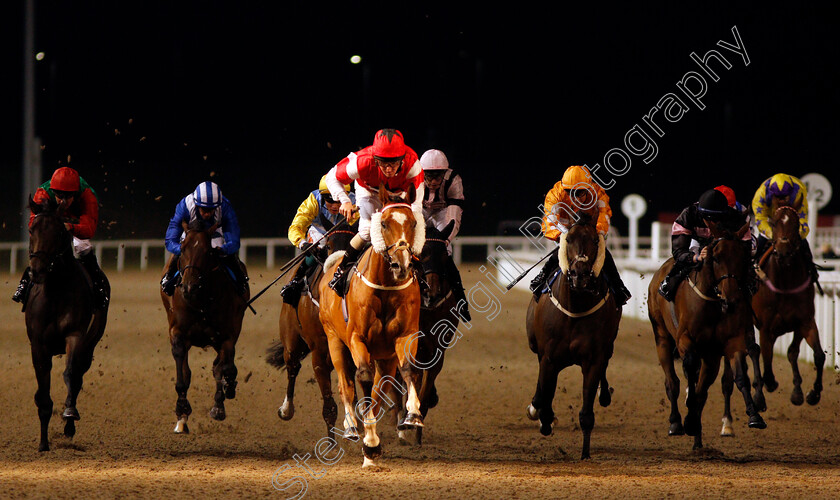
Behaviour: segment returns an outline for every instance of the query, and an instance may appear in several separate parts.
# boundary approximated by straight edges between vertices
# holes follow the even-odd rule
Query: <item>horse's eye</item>
[[[387,227],[385,222],[381,222],[381,226],[382,228],[386,228]]]

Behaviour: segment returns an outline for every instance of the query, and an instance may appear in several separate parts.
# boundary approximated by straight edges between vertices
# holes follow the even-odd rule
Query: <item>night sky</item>
[[[501,220],[524,220],[535,215],[546,192],[570,164],[600,164],[606,151],[623,146],[624,136],[668,93],[681,95],[676,84],[688,71],[700,71],[689,55],[716,49],[733,65],[729,70],[715,64],[721,81],[708,83],[703,111],[693,104],[676,124],[660,120],[664,136],[655,138],[659,154],[647,165],[638,156],[610,191],[617,229],[627,231],[618,205],[625,195],[638,192],[648,200],[649,220],[659,212],[676,212],[718,183],[731,185],[742,202],[749,202],[760,182],[774,173],[822,172],[840,190],[835,148],[840,136],[840,41],[836,16],[812,7],[693,2],[691,8],[662,4],[541,7],[540,3],[505,3],[498,11],[483,2],[476,8],[453,7],[454,2],[343,2],[340,8],[329,3],[304,2],[68,2],[37,0],[36,49],[46,55],[36,66],[37,134],[43,142],[44,180],[66,159],[99,192],[103,222],[96,238],[162,238],[175,204],[205,178],[216,181],[237,210],[245,237],[283,236],[298,206],[322,175],[346,154],[369,145],[377,128],[399,128],[418,155],[430,148],[442,149],[465,181],[467,201],[461,234],[495,234]],[[0,162],[3,188],[1,240],[19,238],[23,41],[23,1],[4,2],[2,39],[3,96]],[[716,45],[719,40],[735,43],[731,27],[736,25],[751,62]],[[840,192],[824,211],[840,213]],[[348,62],[353,54],[362,56],[362,65]]]

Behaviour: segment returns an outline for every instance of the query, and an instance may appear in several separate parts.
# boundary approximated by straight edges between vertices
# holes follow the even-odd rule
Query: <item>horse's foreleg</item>
[[[751,428],[757,428],[761,429],[766,428],[766,424],[757,410],[751,397],[747,363],[744,351],[727,348],[726,353],[727,359],[731,366],[734,376],[734,381],[737,388],[741,392],[745,402],[746,412],[749,418],[748,425]]]
[[[673,355],[675,345],[671,337],[665,330],[666,337],[656,336],[656,348],[659,361],[665,375],[665,386],[666,394],[670,403],[669,428],[669,436],[684,435],[685,433],[682,423],[682,418],[679,411],[678,401],[680,390],[680,382],[675,370]],[[658,329],[654,327],[655,332]]]
[[[81,352],[84,344],[80,336],[72,335],[66,338],[65,343],[66,361],[65,370],[63,374],[64,381],[67,388],[67,395],[63,412],[62,417],[65,422],[64,433],[66,437],[71,438],[75,435],[75,421],[80,419],[79,413],[76,407],[77,398],[82,386],[82,376],[89,366],[90,362],[85,363],[85,353]]]
[[[761,329],[759,333],[760,346],[763,369],[761,379],[768,392],[773,392],[779,387],[773,371],[772,363],[774,354],[773,350],[775,339],[769,331],[765,329]]]
[[[323,400],[322,415],[327,427],[327,436],[335,440],[335,435],[333,429],[337,419],[337,406],[332,394],[331,383],[331,376],[332,368],[328,353],[328,345],[321,345],[312,349],[312,363],[313,369]],[[293,385],[293,380],[290,375],[289,385]]]
[[[801,387],[802,379],[798,365],[798,361],[800,346],[803,337],[798,329],[793,332],[793,339],[788,349],[787,355],[793,374],[793,389],[790,398],[791,403],[797,406],[802,405],[804,401],[804,397]]]
[[[328,337],[330,356],[337,375],[339,391],[344,408],[344,424],[343,437],[354,441],[358,440],[360,435],[354,407],[355,403],[355,387],[354,380],[355,372],[352,361],[346,348],[342,341],[331,335]]]
[[[680,337],[680,350],[683,362],[683,371],[686,378],[687,386],[686,404],[687,410],[683,425],[686,433],[690,436],[695,436],[699,435],[701,431],[700,412],[698,405],[697,392],[697,385],[699,374],[702,364],[702,360],[693,349],[692,343],[685,334]]]
[[[287,387],[284,401],[277,411],[279,417],[283,420],[289,420],[293,418],[294,414],[294,396],[296,384],[296,379],[301,368],[301,360],[305,354],[304,343],[298,334],[286,335],[283,341],[285,348],[283,353],[287,376]],[[314,355],[312,361],[314,368],[316,361]]]
[[[224,357],[224,349],[220,347],[217,351],[217,355],[213,362],[213,366],[212,371],[216,385],[216,389],[214,395],[214,403],[209,412],[209,416],[213,419],[219,421],[225,420],[226,414],[224,403],[225,399],[223,375]]]
[[[594,401],[600,383],[605,376],[606,367],[599,364],[586,364],[582,365],[583,377],[582,406],[579,412],[579,421],[583,436],[583,442],[581,456],[581,460],[590,459],[590,439],[595,420],[594,411]]]
[[[178,335],[172,335],[172,353],[176,367],[176,380],[175,387],[178,397],[175,412],[178,420],[174,429],[174,433],[189,433],[187,421],[192,411],[191,406],[187,398],[187,393],[191,383],[191,372],[188,362],[188,357],[189,345]]]
[[[409,360],[416,359],[417,347],[417,341],[411,342],[412,335],[404,335],[396,339],[395,344],[395,349],[400,372],[403,379],[407,386],[405,389],[407,390],[405,407],[406,415],[401,425],[419,428],[423,427],[423,417],[419,395],[422,383],[422,371]]]
[[[397,358],[376,361],[376,369],[370,399],[366,398],[367,408],[358,408],[363,411],[365,434],[362,447],[364,456],[363,467],[374,466],[376,459],[382,455],[381,442],[377,433],[377,422],[388,413],[385,402],[390,407],[396,406],[398,401],[387,395],[389,393],[393,394],[397,388],[402,389],[395,377],[397,365]]]
[[[764,385],[763,378],[761,372],[761,351],[760,347],[755,341],[755,335],[753,325],[748,325],[745,334],[747,345],[747,352],[753,366],[753,383],[752,385],[755,390],[753,398],[757,411],[762,412],[767,411],[766,402],[763,389]],[[727,362],[726,366],[729,366]]]
[[[53,403],[50,397],[50,386],[52,362],[52,357],[46,350],[36,347],[35,343],[31,344],[31,354],[37,382],[37,390],[34,397],[38,412],[40,423],[40,436],[39,451],[49,451],[48,426],[52,413]]]
[[[554,415],[552,404],[557,385],[557,380],[560,369],[548,354],[544,354],[540,362],[539,371],[538,387],[539,391],[532,402],[532,407],[537,409],[540,423],[540,433],[545,436],[551,435],[554,422]]]
[[[732,425],[733,420],[731,413],[731,397],[734,385],[734,380],[731,366],[728,362],[724,364],[724,370],[721,379],[721,385],[724,401],[724,410],[722,420],[721,436],[732,437],[734,433]]]
[[[702,360],[700,369],[696,384],[697,386],[695,396],[695,410],[688,413],[691,415],[696,415],[696,423],[686,424],[686,432],[694,436],[694,442],[693,449],[699,449],[703,447],[702,442],[702,413],[708,397],[708,390],[717,377],[720,365],[721,355],[712,355],[706,357]],[[689,429],[696,426],[696,433],[692,434]],[[686,420],[690,420],[687,415]]]
[[[812,349],[814,354],[814,363],[816,371],[816,376],[812,390],[807,395],[806,400],[809,405],[815,405],[821,400],[821,392],[823,388],[823,371],[826,357],[821,345],[818,328],[812,317],[809,324],[801,330],[801,334]]]

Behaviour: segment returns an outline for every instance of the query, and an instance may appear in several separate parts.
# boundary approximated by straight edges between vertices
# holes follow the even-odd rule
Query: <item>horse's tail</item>
[[[285,348],[281,340],[278,340],[270,346],[266,351],[266,362],[270,365],[280,370],[286,367],[284,356]],[[302,359],[309,354],[310,350],[305,342],[301,341],[301,345],[304,350],[303,354],[299,357]]]

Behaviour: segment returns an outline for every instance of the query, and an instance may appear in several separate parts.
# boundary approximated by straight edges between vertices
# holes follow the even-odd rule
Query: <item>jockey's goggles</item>
[[[332,204],[335,203],[339,203],[339,201],[334,199],[331,195],[327,194],[323,194],[322,196],[322,200],[324,203],[328,203]]]
[[[424,178],[431,180],[436,180],[441,179],[445,176],[445,171],[443,170],[427,170],[425,171],[424,172]]]
[[[588,190],[586,189],[566,189],[565,191],[573,198],[577,199],[581,199],[585,198],[590,194]]]
[[[53,190],[56,199],[62,200],[70,198],[75,197],[77,193],[73,191],[63,191]]]

